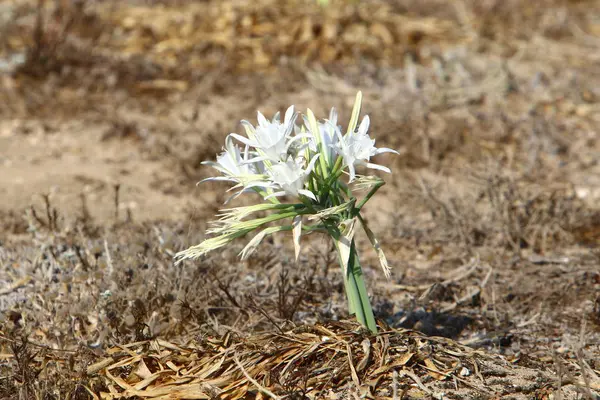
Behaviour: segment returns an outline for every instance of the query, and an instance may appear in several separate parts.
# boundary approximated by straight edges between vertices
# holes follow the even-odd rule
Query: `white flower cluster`
[[[247,191],[256,191],[266,199],[286,195],[301,199],[305,197],[315,202],[320,202],[320,196],[327,194],[320,189],[330,176],[337,178],[343,173],[349,174],[349,182],[353,182],[356,177],[355,166],[362,166],[389,172],[389,168],[369,162],[371,157],[383,153],[397,151],[387,148],[376,148],[374,139],[369,136],[368,132],[370,121],[366,115],[356,130],[357,116],[344,136],[337,122],[337,112],[332,108],[328,119],[318,123],[309,109],[301,126],[296,125],[298,115],[292,105],[287,110],[282,123],[278,112],[270,122],[258,111],[258,126],[253,126],[249,121],[241,121],[246,131],[246,137],[232,132],[227,138],[224,150],[217,158],[216,162],[204,162],[221,172],[222,176],[209,178],[205,180],[226,180],[237,184],[231,189],[241,189],[233,197]],[[233,141],[238,141],[242,148]]]
[[[299,256],[301,236],[315,232],[326,232],[332,237],[338,251],[345,277],[354,251],[354,234],[357,226],[362,226],[378,257],[384,273],[389,277],[390,267],[378,241],[361,214],[362,208],[386,182],[376,176],[357,176],[355,168],[359,166],[390,172],[389,168],[370,162],[371,157],[383,153],[396,151],[386,148],[375,148],[375,140],[368,135],[370,121],[368,115],[359,123],[362,95],[359,91],[356,97],[350,120],[345,135],[337,122],[337,112],[332,108],[328,119],[318,122],[309,108],[297,126],[298,115],[293,106],[289,107],[282,122],[278,114],[270,121],[258,112],[258,126],[253,126],[250,122],[242,121],[247,135],[232,133],[227,137],[224,151],[217,158],[216,162],[205,162],[221,172],[221,176],[207,179],[234,182],[233,189],[239,189],[233,198],[246,191],[256,192],[269,201],[264,203],[222,210],[218,220],[214,221],[207,233],[212,236],[199,244],[176,254],[178,262],[188,259],[196,259],[252,232],[259,231],[240,253],[243,259],[251,255],[266,236],[285,231],[292,231],[296,260]],[[285,195],[293,197],[292,204],[282,204],[277,197]],[[367,191],[360,200],[353,192]],[[340,179],[343,174],[348,174],[348,180]]]

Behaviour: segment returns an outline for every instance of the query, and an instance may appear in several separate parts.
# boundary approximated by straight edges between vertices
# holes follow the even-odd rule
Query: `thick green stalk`
[[[369,300],[362,270],[354,241],[352,241],[348,263],[345,269],[338,242],[334,239],[334,241],[339,258],[342,271],[346,270],[344,277],[344,283],[349,305],[349,313],[355,315],[359,323],[370,330],[373,333],[377,333],[377,327],[372,308]]]
[[[352,289],[358,291],[359,296],[355,304],[356,305],[355,312],[360,323],[368,328],[373,333],[377,334],[377,326],[371,304],[369,299],[362,269],[354,241],[353,240],[351,254],[348,267],[347,278],[356,289]]]

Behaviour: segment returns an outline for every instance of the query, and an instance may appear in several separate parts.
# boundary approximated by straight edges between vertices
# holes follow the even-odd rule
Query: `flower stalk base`
[[[349,307],[349,313],[355,315],[358,322],[375,334],[377,333],[377,326],[367,291],[363,273],[354,241],[352,241],[349,259],[348,260],[347,268],[344,267],[341,255],[338,250],[344,281]]]

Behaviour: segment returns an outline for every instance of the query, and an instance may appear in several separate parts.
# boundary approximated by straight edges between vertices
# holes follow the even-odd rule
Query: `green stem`
[[[355,314],[359,323],[375,334],[377,333],[377,327],[372,308],[369,300],[362,270],[354,241],[352,241],[349,260],[344,277],[344,283],[349,305],[349,314]],[[339,249],[339,243],[334,240],[342,269],[344,272],[343,261]]]
[[[342,168],[343,164],[343,160],[341,156],[340,155],[336,161],[336,162],[332,171],[331,175],[328,176],[326,181],[326,185],[330,185],[334,182],[343,174],[343,170]]]
[[[382,182],[376,184],[365,197],[359,203],[356,207],[359,212],[362,208],[370,199],[385,183],[386,182],[380,181]]]

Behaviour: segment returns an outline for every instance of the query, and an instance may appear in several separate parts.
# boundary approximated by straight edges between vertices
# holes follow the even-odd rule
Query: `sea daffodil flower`
[[[268,121],[262,113],[258,112],[258,126],[254,127],[249,121],[242,121],[249,138],[233,133],[230,135],[246,145],[254,148],[258,155],[253,161],[262,161],[267,160],[275,162],[280,161],[284,161],[290,147],[294,140],[290,138],[294,128],[297,115],[294,110],[294,106],[290,106],[286,111],[283,124],[279,119],[279,114],[276,114],[272,121]]]
[[[371,157],[383,153],[397,151],[387,148],[375,148],[375,140],[368,135],[370,120],[366,115],[357,129],[362,97],[358,92],[345,136],[337,124],[337,112],[332,108],[327,120],[319,122],[310,108],[302,119],[304,124],[299,127],[295,125],[297,114],[292,106],[287,109],[283,123],[277,114],[270,122],[259,111],[257,127],[246,121],[241,121],[247,136],[232,133],[227,137],[223,153],[217,156],[216,162],[205,162],[220,172],[222,176],[205,179],[234,182],[233,189],[242,188],[234,197],[244,192],[255,192],[270,202],[222,210],[218,220],[212,223],[206,233],[211,236],[199,244],[176,254],[177,261],[198,258],[252,232],[258,232],[239,255],[245,259],[253,253],[266,236],[291,230],[296,261],[300,253],[300,239],[303,234],[319,231],[330,235],[337,251],[351,314],[355,314],[360,323],[373,332],[378,331],[367,292],[355,242],[356,229],[361,226],[375,251],[386,277],[390,277],[390,267],[379,242],[361,214],[362,208],[385,182],[381,178],[357,176],[355,168],[359,166],[390,172],[389,168],[369,162]],[[352,186],[342,180],[343,172],[349,175],[349,183],[356,180]],[[368,191],[360,200],[353,192]],[[245,146],[243,152],[233,139]],[[281,202],[285,195],[292,203]],[[267,214],[257,218],[256,213]]]
[[[398,154],[398,152],[389,148],[375,148],[375,140],[370,138],[368,131],[370,123],[369,116],[365,116],[362,121],[357,131],[350,132],[344,137],[341,136],[341,132],[337,132],[339,139],[335,147],[339,155],[343,157],[344,164],[349,170],[350,182],[354,181],[356,175],[355,166],[360,165],[364,166],[368,168],[377,169],[391,174],[390,168],[369,162],[370,157],[380,154],[389,152]]]
[[[248,163],[249,155],[249,148],[247,145],[242,153],[240,147],[234,144],[231,136],[227,136],[224,151],[217,157],[217,162],[209,161],[205,161],[201,164],[211,166],[223,174],[223,176],[205,178],[202,182],[209,181],[228,181],[236,183],[230,190],[242,187],[244,188],[232,196],[228,201],[246,191],[256,188],[264,188],[269,186],[269,183],[264,181],[265,175],[258,172],[263,168],[259,163]]]
[[[317,200],[315,194],[309,190],[305,189],[305,182],[312,170],[319,155],[317,154],[312,159],[306,168],[303,167],[304,162],[301,156],[295,160],[291,158],[284,162],[280,162],[271,166],[269,172],[271,178],[273,183],[282,190],[270,194],[266,197],[289,195],[296,197],[303,195],[313,200]]]
[[[323,122],[318,122],[318,132],[312,132],[308,118],[305,118],[305,125],[309,131],[312,139],[309,143],[310,150],[313,152],[317,152],[317,144],[319,141],[316,137],[318,134],[321,143],[325,150],[325,158],[326,163],[330,163],[335,158],[336,152],[336,148],[341,132],[340,128],[337,124],[337,112],[334,107],[330,111],[329,118]]]

